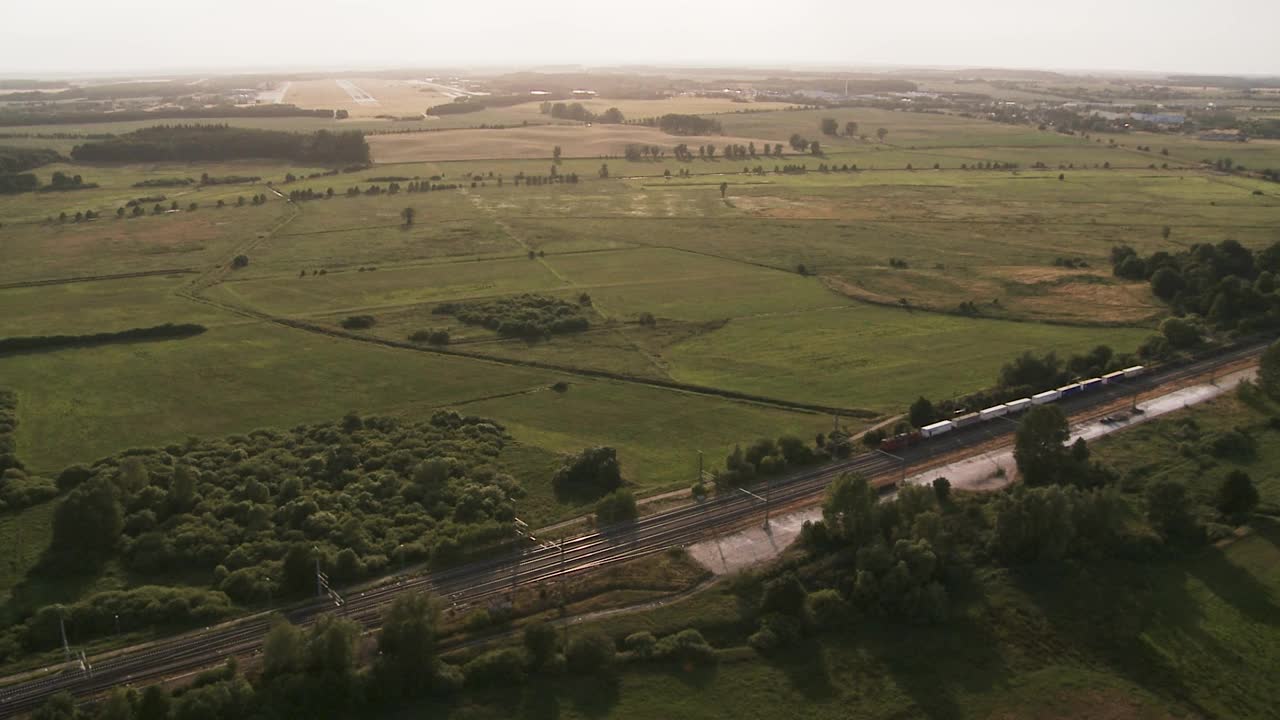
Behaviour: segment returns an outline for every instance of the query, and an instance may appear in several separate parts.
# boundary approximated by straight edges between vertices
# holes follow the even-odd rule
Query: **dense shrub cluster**
[[[722,124],[717,120],[704,118],[698,115],[670,113],[657,118],[648,118],[638,121],[638,124],[655,127],[668,134],[684,136],[722,134]]]
[[[45,148],[28,148],[22,147],[0,146],[0,175],[14,173],[21,173],[48,164],[65,160],[62,156],[54,150]]]
[[[564,456],[562,464],[553,477],[553,485],[559,494],[592,497],[606,494],[618,489],[623,484],[615,448],[600,446],[585,449],[578,453]]]
[[[77,145],[72,151],[72,158],[78,162],[141,162],[174,161],[184,162],[257,158],[271,158],[329,164],[369,161],[369,149],[362,133],[355,131],[332,132],[321,130],[309,135],[304,134],[217,125],[154,126],[109,139]]]
[[[32,173],[24,173],[8,174],[0,173],[0,195],[9,194],[16,194],[34,191],[39,185],[39,181],[36,175]]]
[[[86,347],[114,343],[191,337],[207,331],[204,326],[190,323],[178,324],[167,323],[162,325],[143,328],[135,328],[123,331],[76,335],[32,336],[0,338],[0,354],[56,349],[71,347]]]
[[[428,329],[416,331],[409,336],[410,341],[416,343],[426,343],[434,345],[447,345],[450,341],[450,335],[447,330],[439,329]]]
[[[589,322],[581,304],[574,304],[558,298],[534,294],[524,294],[487,301],[441,303],[433,309],[433,313],[454,316],[466,324],[483,326],[505,337],[516,337],[528,339],[548,338],[555,334],[578,332],[588,329]]]
[[[749,483],[757,477],[774,475],[825,460],[847,456],[850,448],[846,437],[834,432],[830,435],[818,435],[813,446],[795,436],[787,435],[776,438],[760,438],[744,449],[738,444],[726,459],[725,470],[717,474],[717,481],[737,486]]]
[[[59,616],[65,618],[68,637],[73,644],[113,634],[118,626],[122,632],[196,624],[208,624],[230,616],[235,609],[225,593],[197,588],[145,586],[123,591],[108,591],[96,593],[81,601],[72,604],[44,606],[20,624],[10,628],[0,640],[0,656],[7,650],[43,651],[58,647],[60,643]]]
[[[341,322],[341,326],[346,329],[353,330],[368,329],[376,326],[376,318],[369,315],[356,315],[344,318]]]
[[[134,183],[131,187],[139,188],[156,187],[183,187],[191,185],[195,183],[194,178],[158,178],[145,180]]]
[[[23,468],[16,455],[16,442],[15,435],[17,424],[17,395],[12,391],[0,389],[0,472],[13,468]]]
[[[1226,240],[1217,244],[1199,243],[1184,251],[1173,253],[1160,251],[1144,258],[1127,245],[1112,248],[1111,259],[1114,274],[1125,279],[1148,281],[1154,294],[1166,302],[1177,316],[1192,315],[1201,316],[1211,329],[1248,333],[1280,327],[1280,296],[1277,292],[1276,274],[1280,272],[1280,241],[1256,253],[1233,240]]]
[[[312,590],[316,547],[322,565],[336,582],[347,582],[380,572],[392,561],[416,560],[453,561],[465,551],[509,535],[513,499],[523,492],[514,479],[499,470],[496,462],[508,438],[502,427],[484,419],[439,411],[427,423],[349,414],[338,422],[299,426],[287,431],[261,430],[217,440],[195,440],[159,449],[136,449],[63,472],[58,484],[70,492],[55,514],[52,552],[65,563],[117,556],[126,568],[145,577],[201,568],[211,571],[210,582],[239,603]]]

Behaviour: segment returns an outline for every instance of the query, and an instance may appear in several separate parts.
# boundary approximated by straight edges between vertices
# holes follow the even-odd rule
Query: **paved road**
[[[775,480],[751,491],[723,493],[700,503],[646,517],[632,524],[565,540],[562,546],[542,543],[500,557],[441,572],[404,578],[350,595],[341,609],[321,601],[285,612],[294,624],[307,624],[323,613],[333,612],[376,628],[386,606],[400,593],[425,590],[462,606],[505,595],[514,584],[543,583],[659,552],[669,547],[686,545],[717,528],[737,524],[763,513],[763,497],[776,509],[819,498],[833,478],[847,471],[861,472],[887,492],[910,470],[941,456],[956,454],[1013,434],[1015,424],[1007,422],[987,422],[942,436],[895,455],[873,452]],[[64,690],[85,698],[122,684],[141,686],[163,678],[215,664],[230,655],[246,656],[258,652],[270,621],[265,615],[257,615],[223,626],[173,637],[91,662],[92,671],[70,668],[35,679],[6,683],[0,690],[0,719],[36,709],[51,694]],[[1074,417],[1133,394],[1194,377],[1259,354],[1266,344],[1258,343],[1181,366],[1154,372],[1124,385],[1106,387],[1061,404]]]

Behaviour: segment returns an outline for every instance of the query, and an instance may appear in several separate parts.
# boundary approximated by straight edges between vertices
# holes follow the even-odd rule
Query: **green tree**
[[[557,164],[561,163],[562,151],[561,146],[557,145],[553,147],[553,162]]]
[[[401,216],[403,219],[405,226],[413,226],[416,215],[416,210],[411,207],[405,207],[401,212]]]
[[[543,669],[549,667],[555,659],[559,651],[559,635],[553,626],[544,622],[537,621],[526,626],[523,633],[523,642],[529,657],[531,667],[535,669]]]
[[[134,702],[136,693],[132,688],[116,687],[109,694],[106,700],[99,705],[96,715],[95,720],[135,720]]]
[[[876,135],[879,141],[883,142],[887,136],[889,131],[885,127],[881,127],[876,130]]]
[[[801,614],[805,606],[807,595],[805,588],[795,573],[789,571],[765,583],[761,603],[761,612],[766,613],[779,613],[792,616],[797,616]]]
[[[137,720],[168,720],[170,716],[172,703],[170,694],[164,687],[158,684],[153,684],[146,687],[142,693],[135,712]]]
[[[1280,400],[1280,340],[1271,344],[1263,354],[1261,358],[1258,374],[1258,381],[1260,386],[1268,396],[1275,400]]]
[[[616,655],[616,647],[612,639],[599,630],[590,629],[576,633],[570,641],[566,650],[566,658],[568,666],[573,672],[587,675],[607,673],[612,670]]]
[[[299,672],[304,668],[304,640],[302,631],[282,616],[278,616],[272,619],[271,627],[264,640],[262,654],[262,675],[267,678]]]
[[[304,646],[305,667],[309,673],[315,673],[349,680],[354,679],[357,664],[356,645],[361,633],[361,626],[354,621],[329,614],[320,616],[313,624],[306,634]]]
[[[1171,347],[1178,349],[1190,348],[1198,345],[1201,339],[1201,330],[1195,323],[1182,318],[1172,317],[1163,321],[1160,326],[1160,330]]]
[[[844,134],[848,137],[854,137],[858,134],[859,124],[853,121],[846,121],[844,128]]]
[[[392,691],[392,696],[410,696],[429,686],[430,682],[437,674],[438,607],[429,595],[422,593],[411,593],[398,596],[393,602],[385,617],[378,638],[379,655],[375,663],[374,672],[376,678]]]
[[[1192,504],[1185,485],[1171,480],[1162,480],[1151,483],[1146,491],[1147,508],[1147,518],[1155,529],[1167,538],[1188,538],[1194,533],[1196,526],[1191,511]]]
[[[931,401],[921,395],[910,407],[909,412],[909,421],[913,427],[919,428],[937,421],[937,413]]]
[[[596,505],[596,518],[599,526],[607,526],[634,521],[638,516],[638,509],[634,495],[627,489],[618,489],[601,498]]]
[[[1185,287],[1185,281],[1182,276],[1176,269],[1168,267],[1162,267],[1153,274],[1150,281],[1153,294],[1167,302],[1172,300],[1175,295]]]
[[[939,477],[933,480],[932,485],[934,491],[937,504],[941,507],[946,506],[950,499],[952,486],[947,477]]]
[[[826,135],[833,136],[837,135],[838,131],[838,124],[835,118],[822,118],[820,125],[821,132]]]
[[[74,697],[66,691],[60,691],[52,696],[31,715],[32,720],[77,720],[83,716],[79,712]]]
[[[1014,457],[1023,481],[1032,486],[1052,484],[1060,481],[1064,462],[1068,454],[1064,445],[1069,436],[1068,425],[1065,415],[1057,405],[1047,404],[1033,407],[1019,424],[1016,432]]]
[[[877,495],[864,476],[854,473],[846,473],[838,478],[829,486],[823,508],[824,522],[834,536],[845,540],[855,547],[861,547],[869,543],[878,535],[878,523],[876,509]]]
[[[116,487],[101,478],[90,481],[74,489],[57,508],[54,515],[52,547],[76,557],[92,560],[106,556],[116,547],[123,529],[123,512]]]
[[[315,587],[315,552],[311,546],[305,543],[293,543],[286,552],[283,561],[283,586],[290,592],[297,594],[310,593]]]
[[[1235,516],[1242,515],[1252,512],[1256,507],[1259,501],[1259,494],[1250,476],[1244,471],[1237,469],[1228,473],[1219,484],[1216,495],[1216,505],[1220,512],[1227,516]]]

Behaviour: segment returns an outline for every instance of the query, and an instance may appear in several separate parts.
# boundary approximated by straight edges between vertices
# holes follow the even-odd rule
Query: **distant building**
[[[1203,133],[1199,136],[1200,140],[1208,141],[1229,142],[1247,142],[1248,136],[1238,129],[1231,129],[1229,130],[1216,130]]]
[[[574,98],[591,98],[597,95],[595,91],[587,89],[574,89],[571,94]]]
[[[1186,116],[1182,114],[1172,113],[1149,113],[1133,112],[1129,114],[1130,118],[1141,122],[1145,122],[1160,125],[1180,125],[1184,124],[1186,120]]]

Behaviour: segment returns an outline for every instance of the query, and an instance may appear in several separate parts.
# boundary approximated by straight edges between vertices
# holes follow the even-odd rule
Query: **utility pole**
[[[319,597],[324,594],[324,581],[320,566],[320,560],[318,548],[313,548],[315,555],[315,566],[316,588],[316,596]]]
[[[72,654],[70,650],[65,629],[64,613],[60,607],[59,618],[60,633],[65,657],[67,662],[70,662],[72,658]]]

